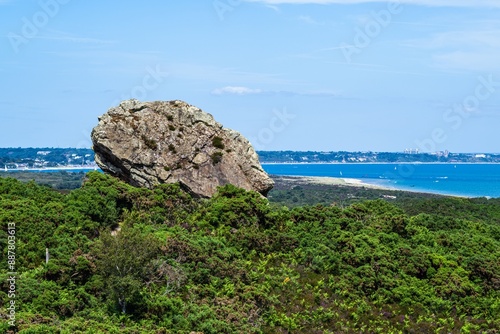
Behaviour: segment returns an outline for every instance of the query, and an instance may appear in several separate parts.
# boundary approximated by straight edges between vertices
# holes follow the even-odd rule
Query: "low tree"
[[[125,227],[120,231],[113,235],[109,232],[102,232],[100,237],[93,250],[96,261],[97,270],[103,279],[108,295],[117,303],[124,314],[138,309],[141,304],[142,297],[141,290],[147,280],[153,261],[159,253],[159,241],[151,235],[143,235],[138,231],[130,227]]]

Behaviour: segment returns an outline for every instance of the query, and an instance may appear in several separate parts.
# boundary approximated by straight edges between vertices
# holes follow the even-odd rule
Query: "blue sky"
[[[407,148],[418,148],[422,151],[448,150],[452,152],[500,152],[500,0],[403,0],[396,2],[349,0],[221,0],[164,1],[0,0],[0,73],[1,77],[0,110],[0,147],[91,147],[90,132],[97,123],[97,117],[122,100],[132,97],[142,100],[183,100],[211,113],[219,122],[244,134],[258,150],[401,151]]]

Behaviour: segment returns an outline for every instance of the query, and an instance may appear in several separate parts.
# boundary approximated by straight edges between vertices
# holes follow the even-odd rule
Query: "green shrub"
[[[223,154],[222,152],[214,152],[211,156],[212,162],[214,165],[219,163],[220,162],[221,162]]]
[[[224,149],[223,138],[216,136],[212,139],[212,142],[213,146],[219,149]]]

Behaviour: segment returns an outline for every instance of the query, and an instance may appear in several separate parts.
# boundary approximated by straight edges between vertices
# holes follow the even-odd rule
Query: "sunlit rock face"
[[[236,131],[225,128],[219,123],[215,121],[212,115],[182,101],[167,101],[141,102],[135,99],[123,101],[119,106],[111,108],[99,118],[99,124],[92,130],[92,139],[96,162],[104,172],[115,176],[135,186],[151,188],[160,183],[178,183],[188,192],[199,197],[211,197],[216,191],[216,187],[229,183],[248,190],[254,190],[264,195],[273,187],[273,182],[261,167],[257,154],[249,141]]]

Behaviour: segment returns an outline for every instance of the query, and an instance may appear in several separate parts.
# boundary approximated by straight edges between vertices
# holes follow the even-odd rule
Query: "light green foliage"
[[[231,185],[222,186],[215,196],[207,200],[195,200],[181,190],[180,185],[161,185],[151,190],[134,188],[106,175],[91,172],[82,187],[64,195],[32,182],[25,184],[12,179],[0,179],[0,246],[6,254],[7,223],[16,222],[18,287],[16,300],[19,304],[16,332],[24,333],[417,333],[499,333],[500,327],[500,200],[435,198],[429,199],[405,198],[394,205],[381,200],[358,202],[345,207],[319,205],[290,208],[274,206],[255,192],[248,192]],[[1,262],[0,314],[5,315],[7,262]],[[50,260],[45,265],[45,248],[49,248]],[[10,328],[1,323],[0,329],[4,332]]]
[[[131,312],[130,307],[136,311],[141,309],[144,302],[141,293],[141,286],[150,279],[150,274],[154,272],[153,260],[159,253],[159,242],[153,235],[142,235],[139,231],[127,226],[114,235],[106,231],[101,234],[92,251],[92,255],[96,260],[96,268],[107,289],[107,293],[115,303],[119,305],[122,313]]]

